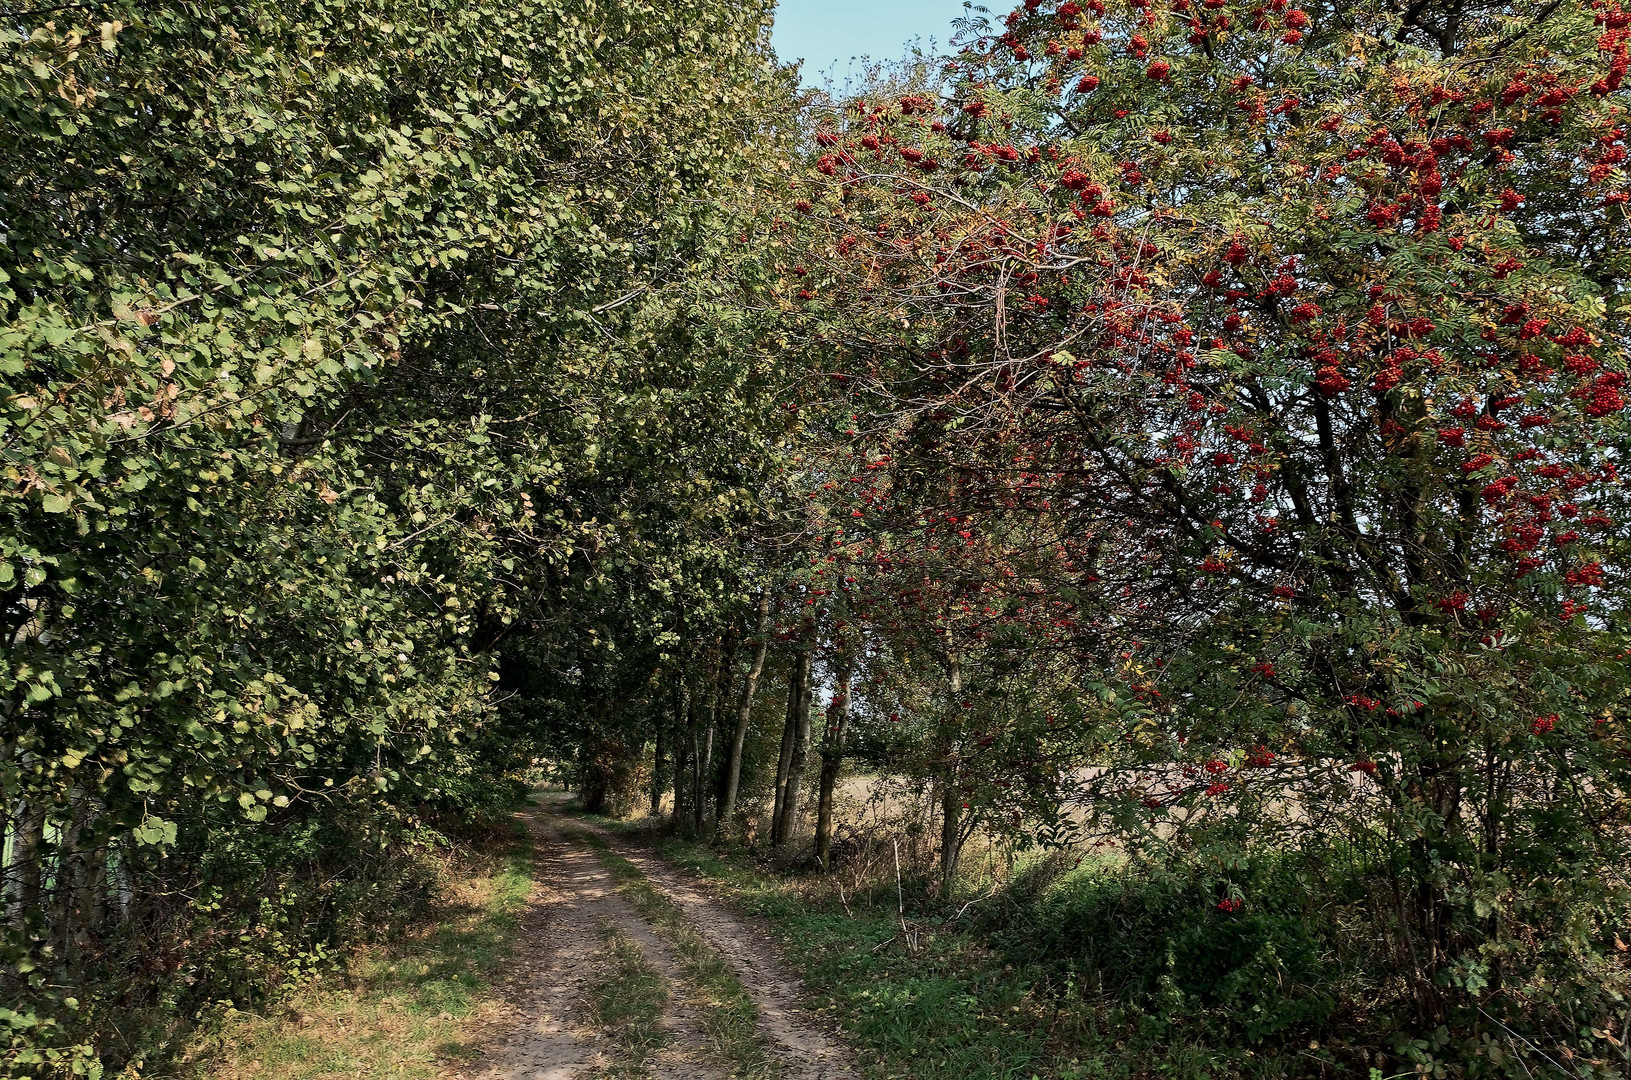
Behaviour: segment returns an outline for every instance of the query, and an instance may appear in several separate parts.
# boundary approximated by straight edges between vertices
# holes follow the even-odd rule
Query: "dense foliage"
[[[882,637],[932,646],[952,679],[929,704],[945,787],[992,814],[1022,791],[1069,779],[1086,814],[1135,858],[1187,869],[1224,919],[1292,899],[1252,889],[1289,852],[1301,859],[1300,886],[1361,917],[1368,934],[1341,942],[1375,972],[1366,1006],[1415,1024],[1510,1022],[1537,1039],[1610,1029],[1624,999],[1628,783],[1624,617],[1625,103],[1629,14],[1607,4],[1365,6],[1026,2],[993,27],[971,22],[951,62],[832,108],[813,130],[812,166],[789,199],[808,239],[795,257],[803,331],[833,358],[832,379],[858,412],[852,451],[870,471],[830,487],[852,516],[850,557]],[[1091,768],[1071,773],[1050,744]]]
[[[0,828],[7,1067],[23,1073],[139,1066],[187,1023],[309,967],[422,889],[401,856],[433,826],[499,807],[541,757],[565,768],[591,809],[670,811],[682,832],[760,837],[785,856],[833,868],[840,771],[854,757],[927,795],[940,898],[956,894],[966,842],[1110,846],[1086,879],[1041,863],[980,915],[991,948],[1072,988],[1079,973],[1137,1015],[1246,1044],[1343,1038],[1356,1068],[1383,1050],[1440,1074],[1609,1076],[1631,981],[1625,408],[1630,12],[1607,0],[1392,5],[1378,0],[1028,0],[1001,19],[965,18],[953,54],[883,72],[857,97],[809,94],[801,111],[767,47],[768,10],[717,3],[345,3],[214,8],[96,4],[8,14],[4,39],[0,493]],[[151,1040],[115,1043],[113,1026],[140,1014]]]
[[[643,640],[660,633],[647,617],[699,567],[727,565],[766,466],[755,400],[771,381],[748,320],[728,313],[754,285],[737,239],[754,167],[743,148],[765,138],[784,87],[767,47],[762,6],[713,3],[377,4],[86,4],[7,13],[3,30],[0,372],[5,487],[0,499],[0,825],[5,834],[0,1051],[8,1071],[130,1064],[218,999],[242,1001],[281,969],[292,975],[404,898],[391,882],[426,813],[466,814],[503,802],[531,756],[528,715],[506,710],[494,690],[506,652],[582,643],[618,604]]]

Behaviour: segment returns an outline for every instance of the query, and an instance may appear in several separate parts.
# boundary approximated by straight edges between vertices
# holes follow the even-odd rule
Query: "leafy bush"
[[[1226,1032],[1254,1043],[1295,1030],[1316,1029],[1331,1015],[1342,976],[1330,942],[1320,935],[1307,910],[1308,895],[1282,860],[1265,860],[1247,871],[1253,902],[1232,912],[1218,907],[1221,897],[1214,873],[1194,863],[1159,869],[1106,858],[1089,862],[1038,888],[1022,876],[1010,893],[1012,905],[994,908],[984,924],[993,944],[1016,963],[1040,963],[1073,973],[1074,980],[1151,1013],[1205,1016]],[[1052,877],[1045,862],[1030,872]]]
[[[712,543],[764,466],[754,424],[706,399],[724,385],[750,413],[758,384],[693,317],[732,221],[719,188],[744,169],[743,128],[782,87],[762,37],[766,8],[715,1],[589,7],[571,0],[196,4],[100,1],[13,11],[0,29],[0,230],[0,835],[0,1072],[94,1071],[138,1057],[225,1000],[247,1004],[423,901],[415,858],[422,812],[476,818],[512,797],[545,725],[574,707],[556,698],[541,715],[518,712],[497,692],[500,644],[534,655],[603,646],[605,574],[635,558],[643,569],[632,608],[701,562],[733,582],[733,547]],[[673,475],[716,510],[653,506]],[[658,633],[642,608],[623,620],[646,645]],[[548,655],[548,670],[581,672],[587,663]]]

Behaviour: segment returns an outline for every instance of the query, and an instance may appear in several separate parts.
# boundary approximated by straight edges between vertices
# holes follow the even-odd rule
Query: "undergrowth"
[[[424,916],[393,941],[364,947],[327,972],[315,972],[259,1013],[228,1011],[221,1023],[199,1038],[188,1056],[186,1074],[217,1080],[341,1080],[364,1076],[394,1080],[431,1080],[449,1060],[468,1059],[479,1053],[460,1029],[483,1006],[492,983],[513,953],[532,879],[532,848],[521,823],[510,820],[456,852],[441,855],[439,896]]]
[[[1392,1033],[1384,1052],[1360,1039],[1353,971],[1343,966],[1300,910],[1297,882],[1272,865],[1260,869],[1258,910],[1220,911],[1200,881],[1135,872],[1113,858],[1037,859],[1000,888],[982,888],[941,905],[920,882],[875,879],[843,885],[842,873],[822,876],[771,867],[739,850],[668,838],[659,845],[664,854],[773,926],[787,956],[825,1009],[832,1011],[872,1076],[934,1080],[1101,1080],[1167,1077],[1208,1080],[1415,1075],[1420,1062],[1432,1076],[1443,1039]]]
[[[896,866],[889,837],[849,845],[831,874],[817,874],[786,856],[668,836],[656,842],[665,854],[771,925],[810,990],[832,1011],[874,1076],[993,1080],[1179,1077],[1195,1080],[1308,1080],[1352,1076],[1367,1080],[1416,1075],[1474,1080],[1613,1080],[1631,1075],[1631,1009],[1626,991],[1623,936],[1610,933],[1589,982],[1558,977],[1567,967],[1508,955],[1487,960],[1505,981],[1446,998],[1442,1016],[1424,1025],[1415,1017],[1397,943],[1375,911],[1386,868],[1365,851],[1329,844],[1322,859],[1294,851],[1239,851],[1227,860],[1191,852],[1144,860],[1102,851],[1030,853],[996,878],[968,872],[956,899],[938,900],[931,872],[909,859]],[[1602,913],[1559,907],[1557,941],[1579,941],[1586,959]]]

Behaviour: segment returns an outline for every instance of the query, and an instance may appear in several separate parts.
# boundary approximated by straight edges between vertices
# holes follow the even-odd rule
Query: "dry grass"
[[[315,980],[294,990],[264,1015],[232,1013],[188,1055],[187,1076],[220,1080],[433,1080],[446,1065],[480,1054],[469,1032],[495,1004],[490,985],[513,951],[531,884],[531,847],[513,833],[484,856],[449,869],[449,883],[435,917],[400,941],[363,949],[353,956],[344,974]]]

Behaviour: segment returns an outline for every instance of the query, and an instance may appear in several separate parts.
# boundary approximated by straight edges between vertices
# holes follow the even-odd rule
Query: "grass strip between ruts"
[[[731,1067],[732,1075],[743,1080],[770,1080],[781,1073],[757,1032],[757,1007],[719,952],[696,931],[677,906],[657,889],[633,863],[612,851],[604,838],[582,830],[563,830],[563,835],[592,849],[619,889],[635,909],[674,950],[682,974],[702,995],[707,1006],[700,1011],[700,1022],[713,1051]]]
[[[664,1045],[666,1039],[660,1025],[668,998],[668,983],[650,963],[637,941],[608,922],[603,921],[600,928],[606,944],[602,955],[606,962],[602,973],[588,989],[587,1001],[590,1018],[619,1047],[618,1062],[598,1074],[605,1080],[637,1080],[651,1075],[644,1062],[648,1054]]]

